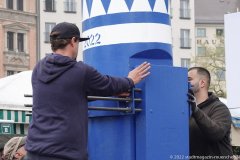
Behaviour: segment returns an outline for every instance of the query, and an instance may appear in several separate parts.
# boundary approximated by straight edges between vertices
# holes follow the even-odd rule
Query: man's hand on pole
[[[188,97],[188,102],[191,108],[192,112],[193,113],[197,112],[199,108],[197,106],[196,101],[196,97],[195,97],[193,92],[190,88],[188,91],[188,95],[187,93]]]
[[[131,71],[129,72],[128,77],[129,78],[133,80],[134,84],[137,84],[138,83],[150,74],[149,70],[151,66],[150,67],[150,63],[144,62],[143,63]]]

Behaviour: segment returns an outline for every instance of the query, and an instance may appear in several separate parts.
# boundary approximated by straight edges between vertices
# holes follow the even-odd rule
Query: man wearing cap
[[[24,160],[26,153],[26,151],[24,147],[26,139],[26,137],[14,137],[12,138],[5,144],[3,152],[3,156],[2,159],[5,160]]]
[[[51,46],[53,53],[49,54],[37,64],[33,71],[32,77],[33,97],[32,120],[28,132],[26,147],[28,158],[30,160],[87,160],[88,158],[87,148],[88,114],[87,97],[88,95],[99,96],[110,96],[128,92],[136,84],[149,75],[150,64],[145,62],[131,71],[129,73],[127,77],[113,77],[100,74],[96,69],[81,62],[77,62],[76,58],[78,54],[78,48],[79,42],[89,39],[80,37],[80,33],[78,27],[71,23],[62,22],[56,25],[51,32],[50,37]]]

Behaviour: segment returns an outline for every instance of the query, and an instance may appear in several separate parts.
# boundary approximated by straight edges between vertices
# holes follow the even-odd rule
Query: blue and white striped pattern
[[[168,12],[168,0],[83,0],[83,19],[82,28],[84,37],[88,37],[91,38],[83,43],[83,50],[85,51],[92,48],[98,47],[102,47],[112,45],[124,44],[143,43],[159,43],[168,45],[172,45],[170,20]]]
[[[84,44],[83,48],[84,50],[100,46],[104,46],[116,44],[137,43],[159,42],[167,44],[171,44],[172,43],[171,34],[171,30],[170,26],[162,24],[157,23],[153,24],[145,23],[140,24],[138,23],[132,23],[130,24],[126,24],[112,25],[99,27],[91,29],[88,30],[84,32],[84,35],[90,37],[90,40],[83,43]]]
[[[157,12],[167,14],[169,14],[169,11],[168,0],[83,0],[83,10],[82,8],[83,14],[83,20],[91,18],[98,16],[109,14],[119,13],[130,12]]]

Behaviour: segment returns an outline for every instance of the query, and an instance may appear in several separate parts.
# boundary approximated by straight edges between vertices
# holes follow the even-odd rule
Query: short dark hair
[[[50,43],[51,43],[51,47],[52,51],[56,51],[58,49],[63,49],[64,48],[70,43],[71,39],[54,39],[56,40],[51,40]]]
[[[58,49],[62,49],[64,48],[70,43],[71,39],[58,39],[54,38],[59,34],[56,32],[52,32],[50,35],[50,39],[51,47],[52,51],[56,51]]]
[[[206,77],[207,78],[208,88],[209,88],[211,81],[211,77],[210,73],[206,68],[200,67],[192,67],[187,70],[189,71],[193,70],[197,70],[197,72],[198,74]]]

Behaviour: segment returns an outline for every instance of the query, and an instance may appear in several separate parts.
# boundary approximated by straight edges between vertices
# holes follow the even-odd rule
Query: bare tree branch
[[[224,45],[225,44],[221,43],[214,46],[209,46],[203,45],[200,47],[204,47],[206,48],[206,52],[204,56],[195,56],[192,63],[196,64],[194,65],[196,66],[200,66],[205,68],[208,69],[211,74],[212,80],[212,82],[210,88],[213,92],[219,96],[224,97],[226,97],[225,84],[225,60]],[[223,40],[223,37],[216,37],[220,40],[218,41]]]

